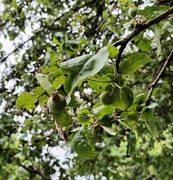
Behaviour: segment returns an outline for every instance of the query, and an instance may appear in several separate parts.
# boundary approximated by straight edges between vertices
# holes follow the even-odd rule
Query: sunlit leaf
[[[17,8],[17,4],[16,0],[12,0],[11,5],[11,7],[15,8],[16,10]]]
[[[25,109],[29,110],[30,109],[34,109],[35,107],[35,102],[37,99],[37,97],[35,97],[31,94],[27,92],[23,92],[18,98],[16,102],[16,105],[17,109]]]
[[[117,56],[119,52],[119,50],[115,47],[111,45],[109,45],[108,48],[109,53],[109,57],[112,59],[116,57],[114,56]]]
[[[52,84],[51,84],[49,80],[49,76],[44,74],[38,73],[36,73],[36,78],[40,84],[45,90],[45,92],[46,90],[48,94],[51,95],[55,90],[55,89]]]

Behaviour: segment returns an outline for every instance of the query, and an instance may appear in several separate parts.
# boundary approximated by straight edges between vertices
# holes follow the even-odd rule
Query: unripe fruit
[[[136,9],[132,7],[130,7],[128,13],[128,14],[131,18],[135,18],[135,17],[137,13],[137,9]]]
[[[109,105],[113,103],[114,101],[114,96],[112,92],[113,91],[105,91],[101,94],[100,99],[101,103],[105,105]]]
[[[52,94],[50,98],[48,100],[47,104],[51,112],[56,113],[57,113],[64,110],[66,106],[66,101],[65,97],[61,94],[53,93],[55,94]]]

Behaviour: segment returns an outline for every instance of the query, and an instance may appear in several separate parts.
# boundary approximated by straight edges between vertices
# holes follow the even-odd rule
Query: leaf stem
[[[113,84],[120,89],[121,89],[121,86],[120,86],[116,83]]]

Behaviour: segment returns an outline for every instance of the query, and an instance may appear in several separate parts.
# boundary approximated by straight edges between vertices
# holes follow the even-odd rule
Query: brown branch
[[[173,7],[171,7],[171,8],[167,10],[160,15],[152,19],[147,22],[141,24],[137,24],[134,31],[125,37],[113,43],[112,45],[117,46],[121,45],[119,53],[117,57],[116,62],[117,72],[119,72],[119,65],[121,58],[123,52],[126,47],[127,43],[131,41],[134,37],[138,35],[138,34],[146,29],[151,26],[158,23],[169,16],[169,15],[173,13]]]
[[[156,77],[150,85],[150,87],[147,98],[145,102],[145,105],[148,105],[149,102],[153,91],[155,87],[163,72],[166,68],[168,64],[172,59],[173,61],[173,48],[167,59],[163,65],[163,66],[160,70]]]
[[[26,170],[31,173],[36,174],[42,177],[42,180],[50,180],[50,178],[49,178],[44,175],[42,174],[44,173],[39,172],[41,171],[32,166],[29,166],[27,167],[21,164],[19,165],[24,168]]]

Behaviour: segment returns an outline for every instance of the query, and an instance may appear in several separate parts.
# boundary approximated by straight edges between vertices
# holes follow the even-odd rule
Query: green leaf
[[[104,126],[101,125],[102,128],[109,134],[113,136],[115,136],[117,133],[112,130],[111,128]]]
[[[97,73],[103,68],[105,64],[108,60],[109,53],[107,47],[103,47],[105,48],[102,48],[100,52],[99,52],[93,56],[85,63],[83,67],[79,73],[78,78],[78,80],[83,79],[84,79],[89,76],[92,76]]]
[[[130,132],[127,136],[128,144],[128,152],[131,157],[131,158],[136,159],[136,136],[134,132]]]
[[[5,10],[1,16],[1,19],[4,21],[8,19],[8,14]]]
[[[104,66],[108,59],[109,53],[107,48],[108,47],[104,48],[99,52],[93,56],[91,55],[87,55],[81,56],[77,58],[72,59],[62,63],[61,64],[62,71],[66,74],[67,78],[64,85],[67,93],[71,93],[74,88],[78,85],[79,81],[83,80],[88,77],[91,76],[92,76],[99,72]]]
[[[151,39],[147,38],[143,36],[143,33],[140,33],[139,35],[134,38],[135,45],[141,50],[144,51],[149,51],[151,48],[151,43],[152,43]]]
[[[34,89],[33,90],[32,92],[35,97],[39,98],[45,91],[42,87],[38,87]]]
[[[54,88],[58,89],[63,83],[65,78],[63,77],[65,76],[59,76],[53,81],[52,85],[53,83]]]
[[[152,19],[150,18],[157,15],[155,14],[160,14],[164,11],[168,9],[168,7],[166,6],[161,5],[163,6],[158,5],[160,6],[146,6],[144,9],[140,10],[139,10],[138,14],[146,17],[146,20]]]
[[[66,110],[63,111],[59,113],[52,113],[53,116],[57,122],[60,126],[69,126],[72,122],[72,117],[68,114]]]
[[[128,3],[130,1],[128,0],[118,0],[118,4],[119,3],[122,5],[124,5]]]
[[[11,5],[11,7],[15,8],[17,11],[17,4],[16,0],[12,0]]]
[[[39,97],[39,104],[44,106],[45,102],[46,104],[49,98],[47,95],[43,95],[43,97],[42,95],[40,99]]]
[[[70,93],[72,90],[77,84],[77,78],[79,73],[83,66],[92,56],[93,55],[85,55],[75,58],[69,60],[62,63],[61,64],[60,66],[66,78],[66,80],[64,84],[65,88],[67,93]]]
[[[72,136],[71,141],[71,145],[73,150],[80,156],[84,158],[87,158],[92,159],[96,157],[97,153],[94,148],[90,146],[87,138],[85,135],[84,129],[82,126],[79,131],[78,131]]]
[[[11,134],[9,140],[8,139],[9,143],[9,148],[12,149],[16,149],[17,148],[19,144],[19,140],[18,139],[17,134]]]
[[[2,149],[6,149],[9,145],[9,137],[7,136],[1,136],[0,141],[0,148]]]
[[[120,109],[124,110],[124,103],[123,103],[121,98],[120,95],[120,88],[116,87],[115,86],[113,94],[114,98],[114,103],[113,101],[112,106],[117,108]]]
[[[102,76],[104,77],[98,76],[96,77],[92,77],[92,81],[91,79],[88,79],[88,84],[89,82],[90,87],[99,93],[102,93],[106,87],[110,82],[108,83],[104,83],[107,81],[112,81],[110,80],[112,79],[107,76]],[[98,81],[98,82],[95,81],[99,80]],[[102,81],[104,82],[101,82]]]
[[[100,102],[98,102],[98,103],[94,105],[93,110],[94,115],[98,118],[96,119],[100,119],[98,120],[102,119],[103,116],[111,114],[114,110],[114,107],[110,106],[105,106]]]
[[[121,62],[120,65],[120,69],[121,73],[128,75],[128,74],[132,74],[137,71],[140,67],[142,65],[152,61],[145,53],[140,53],[142,52],[138,53],[137,53],[133,55],[129,58],[128,59]]]
[[[93,127],[89,126],[84,126],[85,136],[87,138],[88,142],[89,145],[94,148],[95,147],[96,139],[96,135],[94,130]]]
[[[16,104],[16,106],[18,110],[23,109],[30,110],[28,109],[33,109],[35,108],[35,104],[34,106],[36,99],[37,101],[37,97],[35,97],[31,94],[27,92],[23,92],[17,99]]]
[[[127,120],[130,121],[138,121],[139,117],[138,113],[136,112],[129,112],[127,116]]]
[[[157,124],[154,117],[154,110],[152,109],[147,109],[147,111],[146,109],[144,113],[143,111],[142,117],[145,121],[147,128],[150,133],[156,137],[158,137],[158,129]]]
[[[93,116],[90,111],[89,109],[82,109],[78,115],[77,117],[80,123],[84,125],[84,124],[88,124],[92,119],[93,121]]]
[[[60,43],[56,38],[57,37],[53,37],[53,38],[52,42],[57,45],[61,44]]]
[[[115,58],[118,54],[119,52],[118,48],[115,47],[111,45],[108,46],[109,56],[110,60],[111,59]]]
[[[71,98],[70,96],[70,101],[68,105],[69,107],[76,108],[80,107],[83,102],[83,99],[81,99],[77,97],[72,94]]]
[[[45,90],[45,92],[46,90],[48,94],[51,95],[55,90],[55,89],[52,84],[51,84],[49,80],[49,76],[41,73],[36,73],[36,78],[37,80],[40,84]]]
[[[124,109],[126,109],[130,108],[133,103],[134,100],[134,96],[133,92],[130,88],[126,87],[122,87],[120,90],[120,97],[124,105]]]
[[[137,120],[138,122],[139,116],[137,112],[123,112],[122,114],[121,112],[121,117],[122,115],[123,119],[124,117],[127,122],[129,126],[130,125],[131,128],[134,128],[134,125],[135,127]]]

